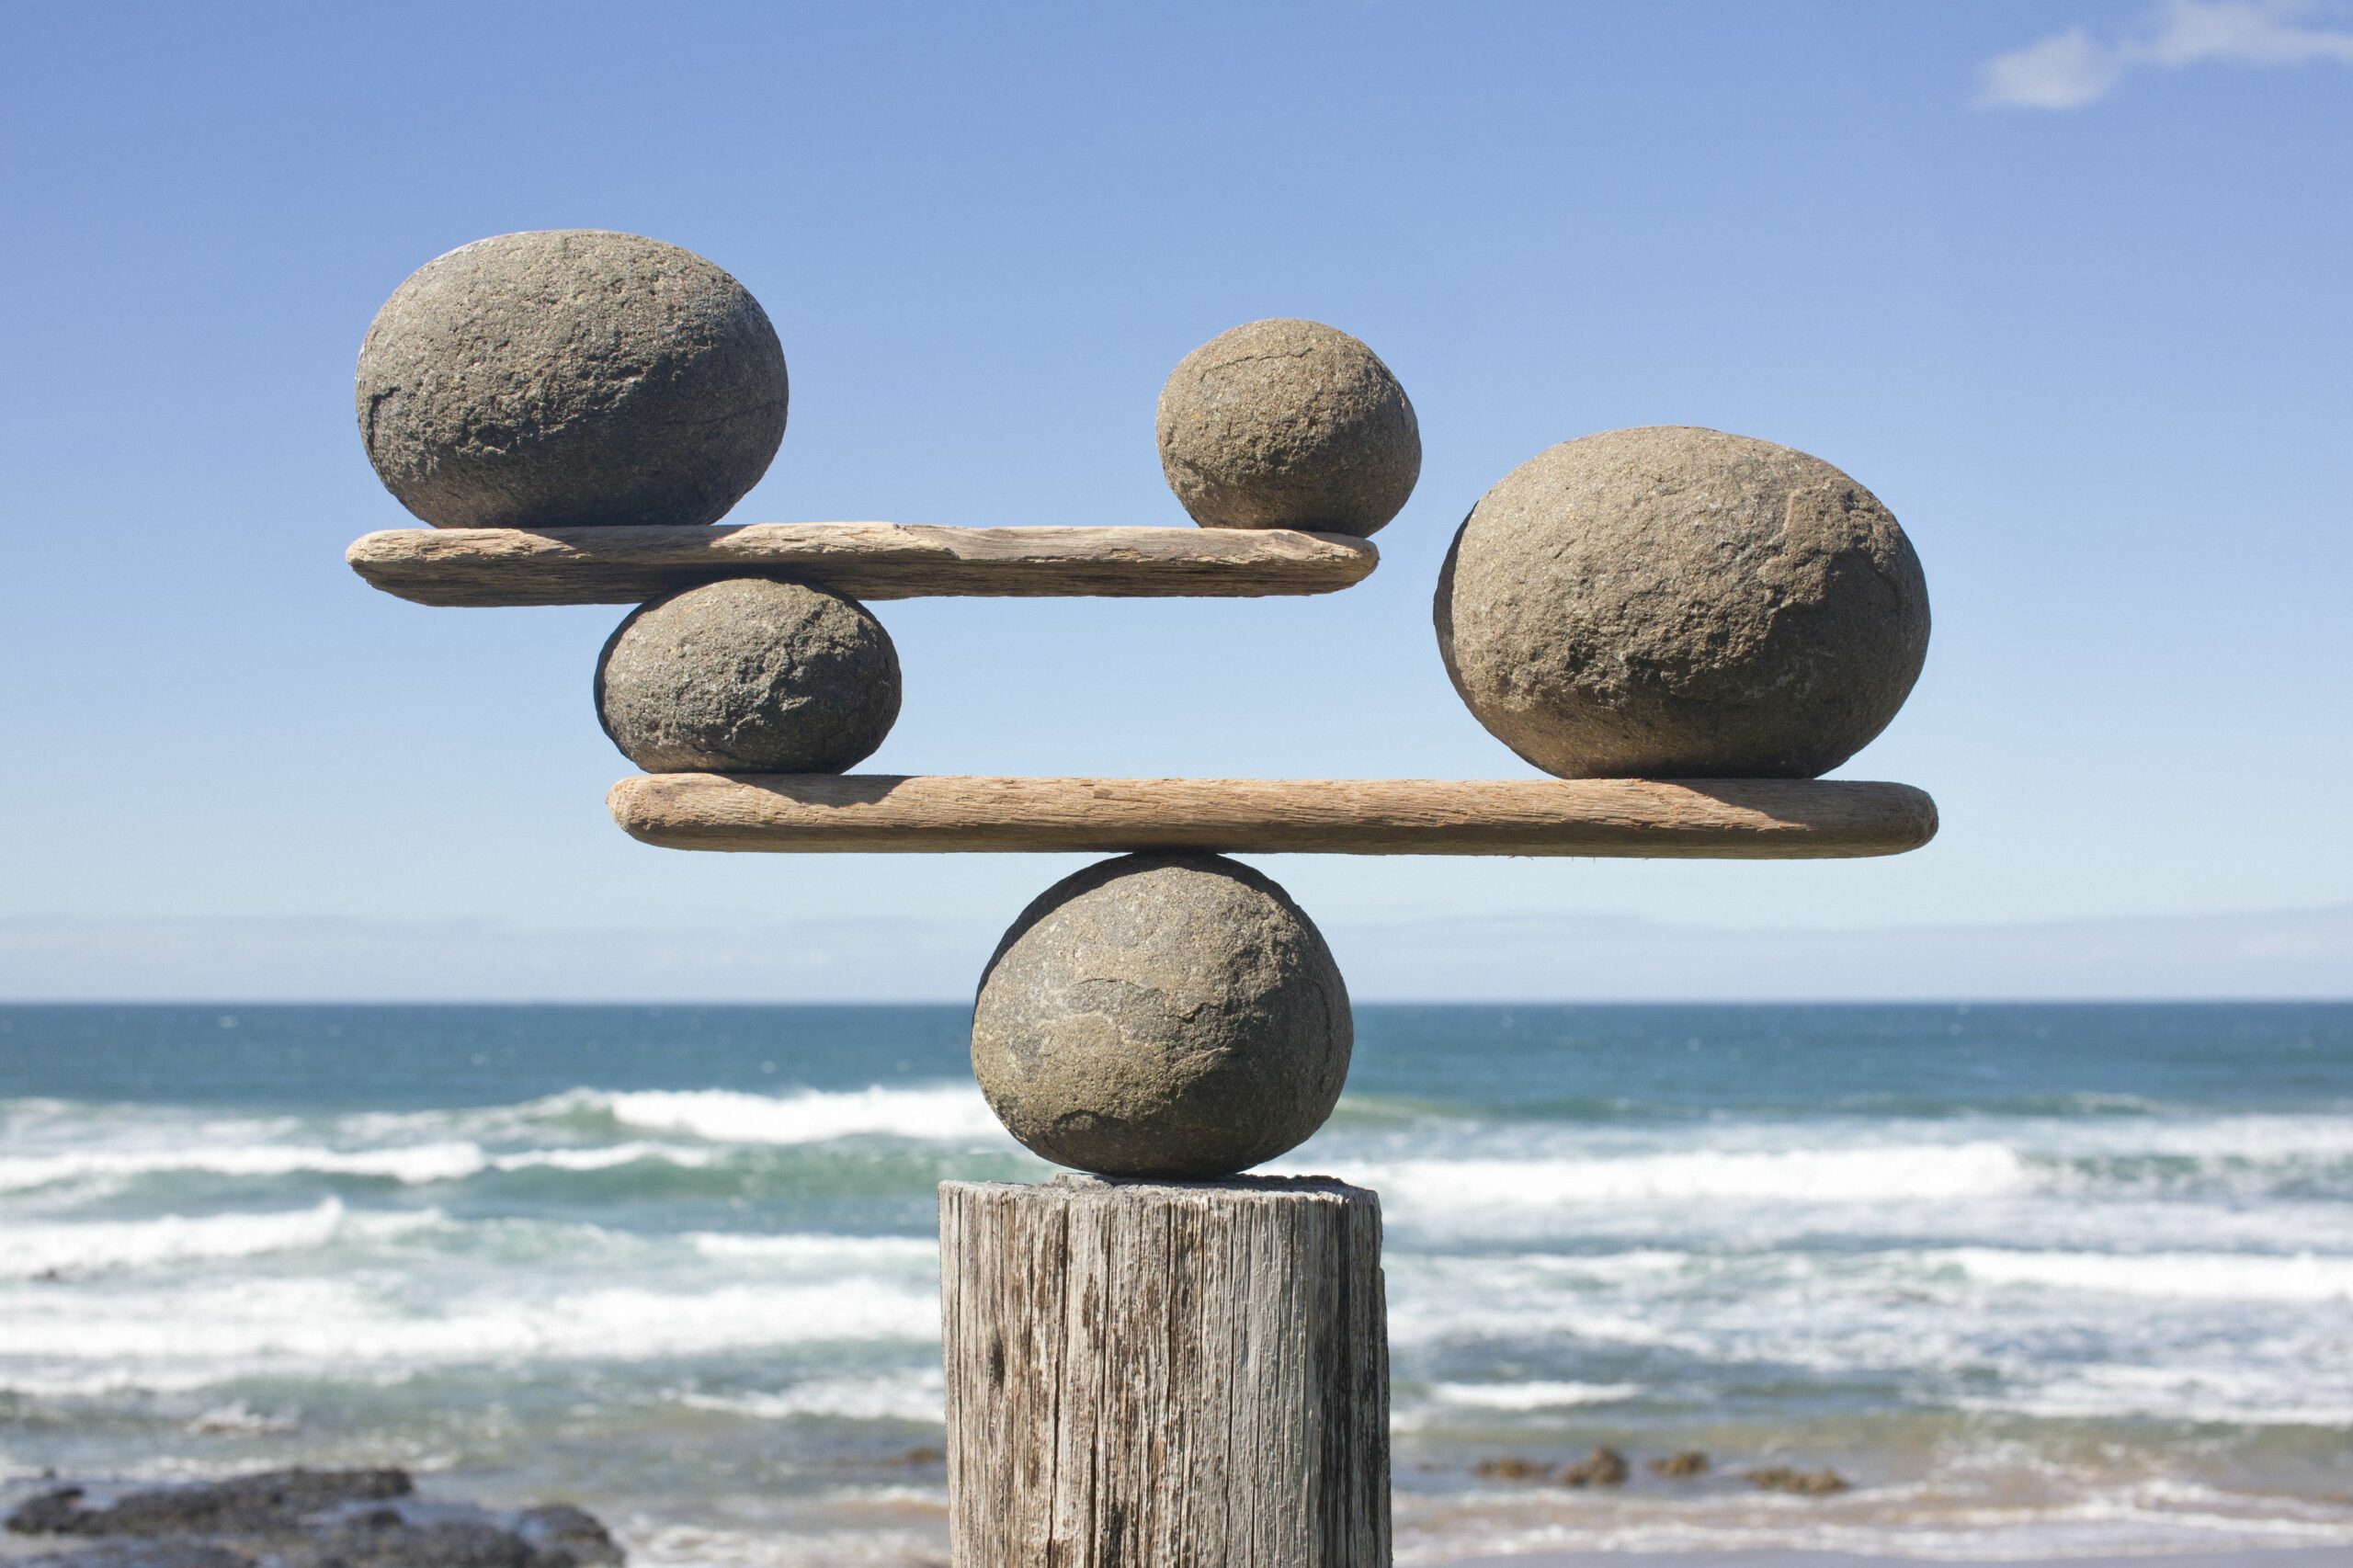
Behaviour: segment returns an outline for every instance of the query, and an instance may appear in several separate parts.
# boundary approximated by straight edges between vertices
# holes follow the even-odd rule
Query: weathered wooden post
[[[1390,1561],[1387,1346],[1378,1199],[1370,1191],[1327,1180],[1262,1177],[1182,1184],[1067,1176],[1039,1186],[949,1182],[939,1189],[949,1478],[955,1563],[1090,1568],[1153,1564],[1372,1568]]]

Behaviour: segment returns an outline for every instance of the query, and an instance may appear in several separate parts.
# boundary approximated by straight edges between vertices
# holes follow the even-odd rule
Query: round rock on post
[[[597,231],[544,231],[501,235],[467,244],[422,267],[394,291],[369,325],[358,359],[355,408],[370,460],[381,480],[408,510],[435,527],[534,528],[597,525],[700,525],[716,521],[762,477],[786,429],[789,381],[779,340],[757,301],[728,273],[688,250],[641,236]]]
[[[1344,982],[1319,932],[1280,887],[1251,869],[1213,855],[1133,855],[1097,864],[1059,882],[1024,910],[988,964],[976,1000],[971,1049],[975,1074],[995,1113],[1020,1142],[1049,1160],[1108,1176],[1225,1176],[1278,1155],[1306,1139],[1327,1119],[1344,1083],[1353,1043],[1352,1020]]]
[[[1419,473],[1421,452],[1415,413],[1392,373],[1367,346],[1344,332],[1311,321],[1274,318],[1233,328],[1187,355],[1167,379],[1157,403],[1156,428],[1164,475],[1189,515],[1203,528],[1284,528],[1369,537],[1394,517],[1411,494]]]
[[[689,588],[642,607],[615,631],[599,656],[594,696],[605,732],[631,761],[650,773],[684,771],[833,773],[848,768],[879,748],[900,711],[901,674],[893,645],[879,622],[855,600],[809,586],[756,579],[733,579]]]
[[[1876,736],[1900,709],[1924,663],[1931,622],[1924,574],[1904,530],[1870,492],[1820,459],[1768,442],[1696,427],[1665,426],[1610,431],[1549,448],[1487,492],[1461,527],[1440,577],[1434,611],[1439,650],[1457,689],[1482,724],[1529,762],[1561,778],[1813,777],[1837,766]]]

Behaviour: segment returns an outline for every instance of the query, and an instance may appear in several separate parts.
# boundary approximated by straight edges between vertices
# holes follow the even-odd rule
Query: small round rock
[[[1233,328],[1187,355],[1165,381],[1157,404],[1156,431],[1164,475],[1188,514],[1203,528],[1289,528],[1369,537],[1392,518],[1410,496],[1419,473],[1421,451],[1415,414],[1393,374],[1366,345],[1346,333],[1313,321],[1271,318]]]
[[[1211,1177],[1235,1173],[1290,1150],[1327,1119],[1346,1078],[1354,1034],[1345,983],[1318,930],[1279,885],[1251,869],[1213,855],[1134,855],[1094,865],[1054,885],[1022,913],[992,958],[979,989],[972,1028],[972,1067],[992,1109],[1022,1144],[1054,1163],[1112,1176]]]
[[[1782,446],[1703,428],[1664,426],[1611,431],[1553,446],[1514,471],[1483,496],[1460,528],[1440,578],[1434,610],[1439,650],[1457,689],[1480,722],[1529,763],[1561,777],[1813,777],[1837,766],[1876,736],[1901,707],[1923,665],[1931,625],[1924,574],[1904,530],[1870,492],[1829,463]]]
[[[649,772],[697,771],[827,773],[846,770],[878,749],[899,714],[902,674],[891,639],[869,611],[853,599],[801,585],[735,578],[690,588],[642,606],[614,632],[600,654],[595,686],[597,708],[606,733],[631,761]]]
[[[735,278],[699,256],[650,238],[599,231],[543,231],[500,235],[470,244],[426,264],[397,288],[369,325],[358,359],[355,408],[369,459],[382,482],[410,512],[434,526],[519,528],[641,524],[699,525],[716,521],[761,478],[787,426],[788,383],[783,350],[763,309]]]

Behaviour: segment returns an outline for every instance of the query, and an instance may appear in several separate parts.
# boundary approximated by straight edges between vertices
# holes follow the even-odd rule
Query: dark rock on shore
[[[1474,1473],[1481,1478],[1518,1482],[1541,1480],[1550,1475],[1554,1467],[1550,1463],[1515,1455],[1504,1455],[1481,1460],[1474,1468]]]
[[[127,1540],[62,1554],[51,1554],[22,1560],[23,1564],[62,1568],[254,1568],[255,1559],[225,1548],[183,1542]]]
[[[1851,1483],[1830,1468],[1810,1472],[1784,1465],[1774,1465],[1749,1471],[1745,1478],[1759,1489],[1811,1496],[1826,1496],[1850,1489]]]
[[[411,1478],[400,1469],[323,1471],[294,1468],[213,1483],[129,1492],[99,1503],[82,1486],[63,1487],[28,1500],[9,1516],[6,1528],[17,1534],[100,1540],[102,1544],[28,1560],[57,1568],[597,1568],[622,1563],[624,1555],[599,1522],[581,1509],[559,1504],[508,1513],[415,1500]]]
[[[1630,1476],[1631,1468],[1624,1453],[1608,1447],[1595,1448],[1586,1460],[1564,1468],[1560,1476],[1561,1484],[1570,1487],[1617,1486],[1624,1484]]]
[[[382,1501],[410,1495],[414,1483],[404,1471],[395,1469],[314,1471],[301,1468],[259,1473],[208,1484],[131,1493],[104,1506],[90,1506],[83,1487],[62,1488],[28,1501],[11,1515],[6,1528],[16,1533],[105,1537],[176,1535],[268,1535],[302,1530],[305,1517],[351,1503]]]
[[[1647,1468],[1653,1474],[1673,1479],[1694,1478],[1707,1473],[1712,1468],[1706,1453],[1694,1449],[1648,1460]]]

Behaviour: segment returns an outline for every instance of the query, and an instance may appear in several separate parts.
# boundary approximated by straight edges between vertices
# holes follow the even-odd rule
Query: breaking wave
[[[332,1197],[309,1209],[264,1213],[233,1213],[199,1217],[169,1215],[149,1220],[0,1224],[0,1278],[28,1279],[147,1267],[174,1263],[231,1259],[318,1248],[347,1235],[392,1236],[449,1223],[440,1212],[354,1215]]]
[[[2017,1191],[2034,1179],[2028,1162],[2018,1152],[1998,1142],[1751,1152],[1706,1151],[1602,1157],[1507,1159],[1423,1159],[1350,1168],[1351,1176],[1376,1187],[1394,1205],[1427,1209],[1553,1209],[1572,1205],[1651,1203],[1711,1199],[1790,1203],[1849,1203],[1949,1199]]]
[[[1006,1142],[1006,1136],[977,1090],[968,1086],[940,1085],[918,1088],[873,1087],[847,1092],[806,1091],[790,1096],[767,1096],[725,1090],[582,1092],[581,1103],[600,1103],[623,1125],[726,1142],[759,1144],[803,1144],[853,1137],[885,1137],[954,1143]]]

